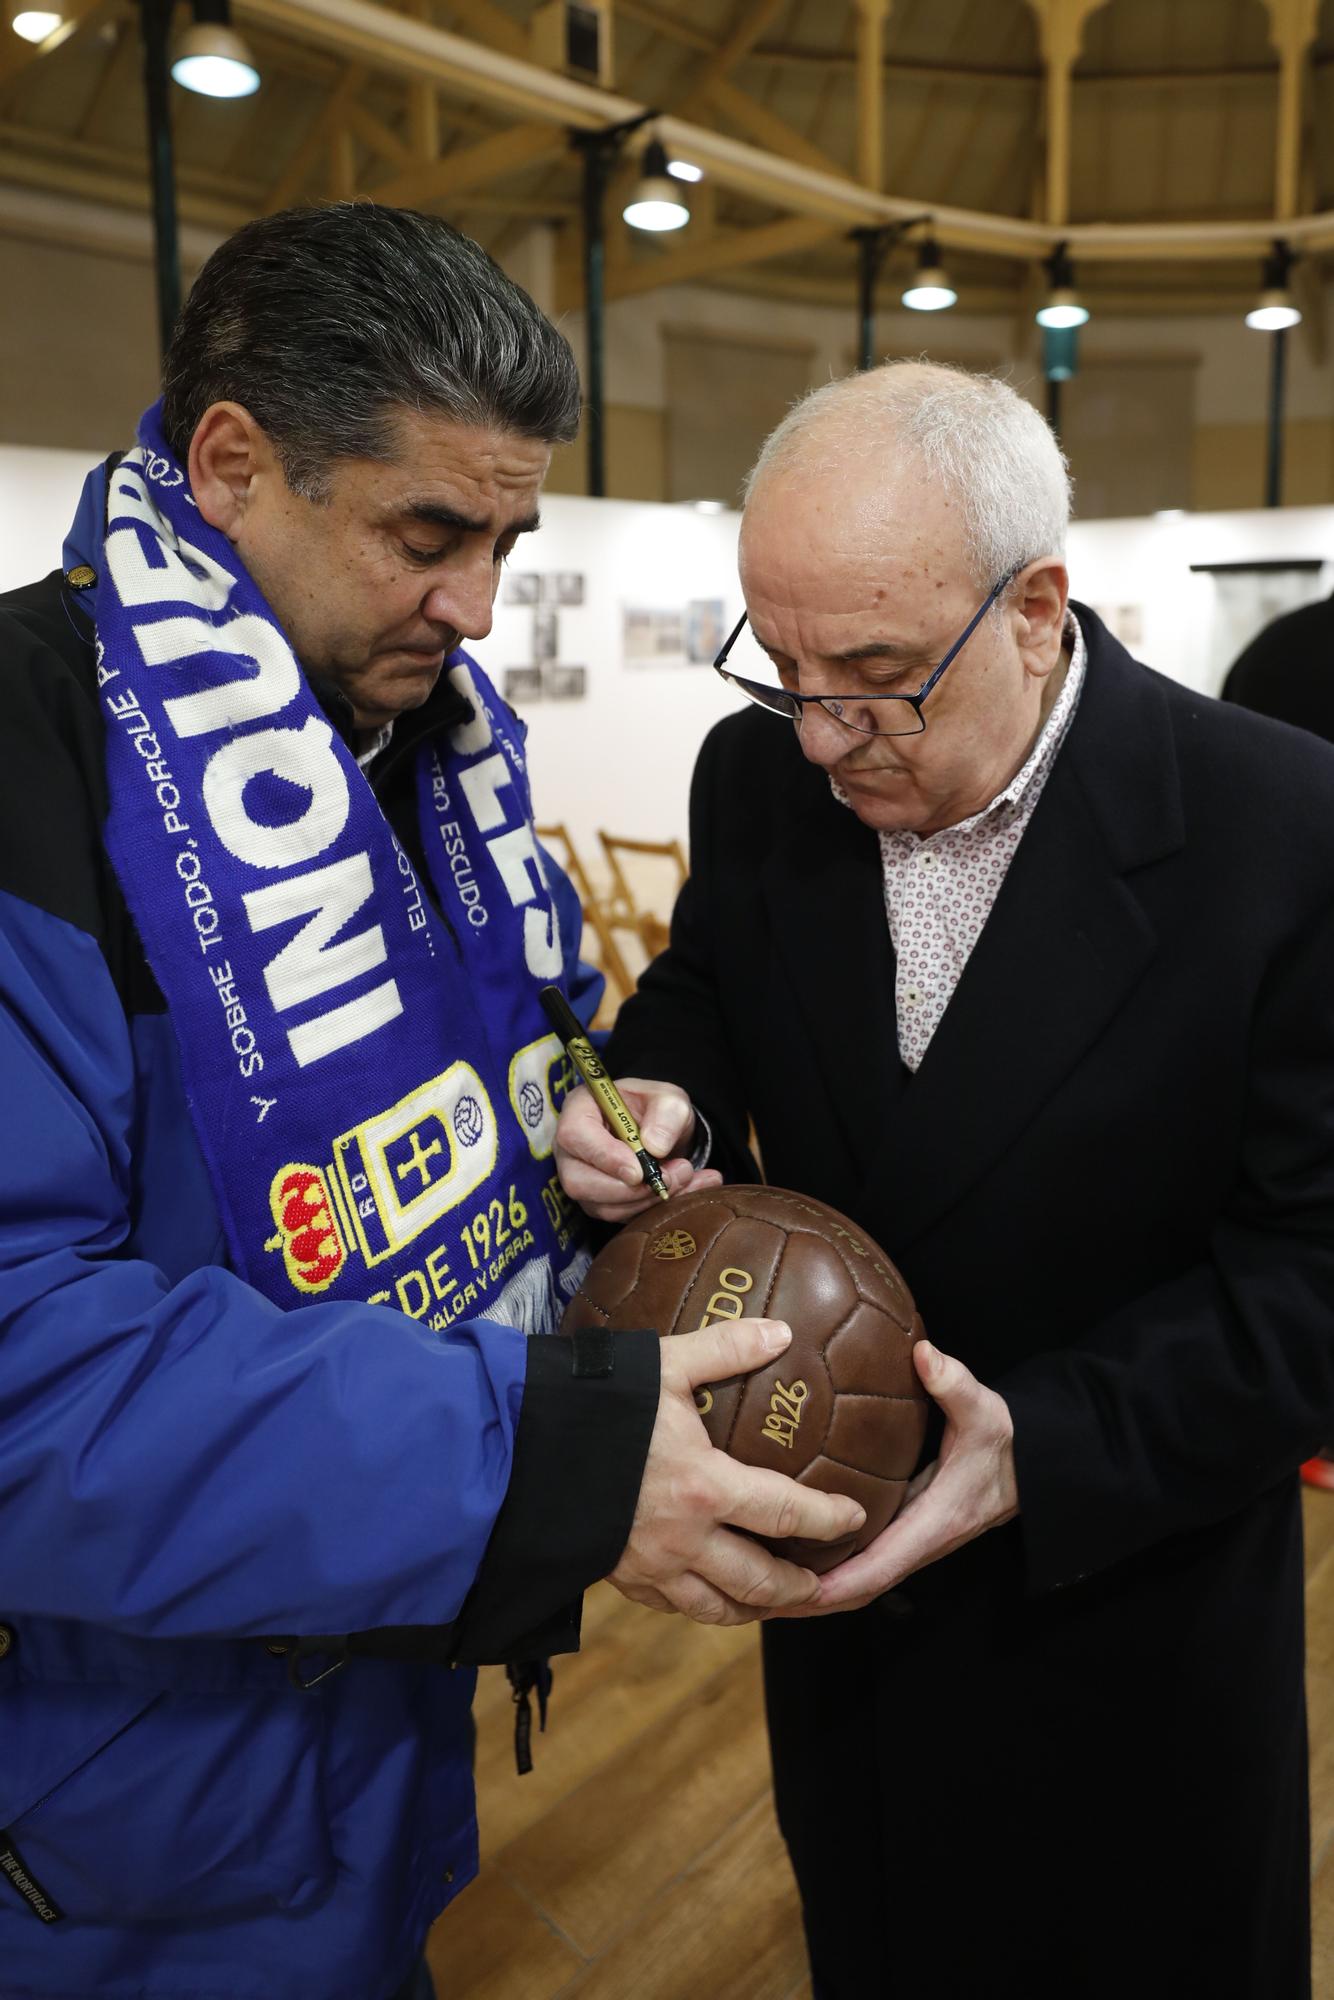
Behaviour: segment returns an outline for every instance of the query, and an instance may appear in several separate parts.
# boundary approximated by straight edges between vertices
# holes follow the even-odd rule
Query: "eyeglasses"
[[[804,695],[742,676],[727,668],[726,662],[749,621],[744,612],[713,663],[718,674],[755,704],[783,718],[800,723],[808,706],[816,704],[851,729],[868,734],[899,735],[922,733],[926,726],[923,704],[1006,587],[1025,565],[1020,564],[997,582],[959,637],[955,640],[918,691],[913,694]]]

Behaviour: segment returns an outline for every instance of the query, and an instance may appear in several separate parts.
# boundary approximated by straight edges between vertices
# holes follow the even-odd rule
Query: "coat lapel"
[[[895,1254],[944,1214],[976,1181],[1001,1163],[1009,1146],[1094,1043],[1142,976],[1157,947],[1153,929],[1133,888],[1134,869],[1181,846],[1183,837],[1178,779],[1166,703],[1155,677],[1138,668],[1082,607],[1079,618],[1090,644],[1087,676],[1074,722],[979,940],[915,1079],[881,1137],[867,1180],[864,1212],[883,1217],[887,1246]]]
[[[870,1169],[878,1149],[885,1107],[897,1096],[900,1065],[897,1051],[893,953],[884,906],[878,840],[850,811],[831,800],[825,780],[813,773],[814,785],[804,780],[792,826],[764,863],[762,882],[771,931],[798,1003],[800,1060],[820,1073],[859,1182]]]

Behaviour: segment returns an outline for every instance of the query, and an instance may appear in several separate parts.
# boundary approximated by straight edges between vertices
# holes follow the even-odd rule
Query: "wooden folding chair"
[[[685,854],[679,840],[651,841],[612,835],[599,828],[598,838],[605,857],[612,887],[603,911],[609,928],[634,938],[647,964],[664,949],[668,941],[670,907],[689,873]],[[658,869],[661,884],[669,886],[665,897],[658,886],[658,908],[651,907],[647,892],[636,894],[627,867],[627,856],[669,865]]]
[[[599,1011],[598,1025],[609,1025],[601,1018],[609,1005],[612,1019],[621,1002],[634,990],[635,981],[627,967],[605,913],[604,904],[595,892],[565,823],[552,823],[534,828],[539,839],[547,846],[574,886],[580,900],[586,931],[591,930],[596,940],[596,952],[591,954],[607,978],[608,992]]]

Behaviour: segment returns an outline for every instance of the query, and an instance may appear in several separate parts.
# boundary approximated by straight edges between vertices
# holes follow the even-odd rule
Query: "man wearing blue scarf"
[[[580,1216],[560,1194],[551,1149],[570,1074],[537,1000],[553,981],[588,1018],[597,982],[578,962],[579,904],[535,839],[521,729],[458,642],[486,635],[500,563],[532,529],[551,445],[575,435],[579,384],[567,344],[478,248],[436,220],[361,204],[266,218],[221,246],[191,294],[137,442],[91,478],[59,571],[0,600],[0,670],[12,753],[0,837],[0,1521],[0,1949],[4,1994],[168,2000],[381,2000],[430,1990],[419,1960],[429,1922],[477,1869],[467,1719],[476,1662],[503,1661],[544,1695],[544,1656],[577,1646],[579,1593],[607,1573],[631,1596],[705,1620],[738,1620],[810,1601],[816,1582],[733,1530],[838,1536],[860,1510],[712,1453],[693,1409],[692,1388],[773,1358],[786,1330],[751,1321],[670,1342],[633,1330],[547,1341],[590,1256]],[[674,1190],[712,1179],[677,1157],[665,1169]]]

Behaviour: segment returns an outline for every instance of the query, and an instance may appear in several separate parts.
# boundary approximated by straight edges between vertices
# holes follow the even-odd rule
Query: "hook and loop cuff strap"
[[[8,1832],[0,1829],[0,1872],[33,1915],[44,1924],[52,1924],[64,1920],[64,1912],[39,1884],[25,1865]]]
[[[575,1379],[608,1379],[614,1372],[614,1334],[607,1328],[580,1329],[569,1336],[572,1351],[571,1372]]]
[[[592,1329],[573,1337],[549,1336],[529,1339],[524,1392],[507,1490],[473,1587],[458,1617],[454,1658],[471,1665],[537,1658],[578,1649],[578,1603],[583,1591],[615,1567],[629,1536],[659,1402],[659,1341],[655,1332]]]

